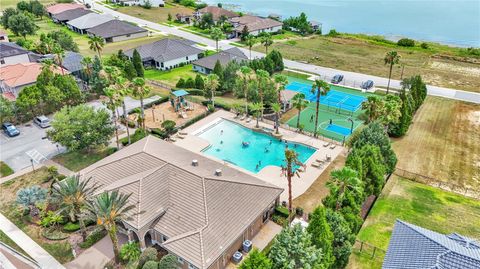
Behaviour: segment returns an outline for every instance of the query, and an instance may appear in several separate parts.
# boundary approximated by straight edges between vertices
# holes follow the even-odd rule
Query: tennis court
[[[361,105],[366,99],[366,98],[362,96],[331,89],[326,95],[320,98],[320,103],[327,106],[354,112],[360,109]],[[311,102],[316,102],[316,92],[312,94],[311,90],[312,86],[306,83],[295,81],[286,86],[286,89],[305,94],[305,99]]]

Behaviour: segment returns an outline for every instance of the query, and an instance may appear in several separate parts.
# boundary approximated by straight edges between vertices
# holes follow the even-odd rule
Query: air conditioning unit
[[[243,257],[243,254],[241,252],[237,251],[233,254],[232,259],[235,264],[239,264],[241,261]]]
[[[196,166],[194,167],[198,166],[198,160],[194,159],[193,161],[192,159],[192,166]]]
[[[217,176],[221,176],[222,174],[222,170],[220,169],[216,169],[215,172],[216,177]]]
[[[243,252],[247,253],[251,251],[252,247],[252,242],[249,240],[245,240],[242,245],[243,247]]]

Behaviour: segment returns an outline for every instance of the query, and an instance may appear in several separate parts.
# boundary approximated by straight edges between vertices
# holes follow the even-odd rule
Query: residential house
[[[111,20],[104,23],[91,28],[87,30],[88,36],[98,36],[103,38],[106,43],[122,41],[136,38],[148,36],[148,30],[142,28],[127,22],[118,20]]]
[[[77,9],[72,9],[64,11],[60,13],[54,14],[52,16],[52,20],[57,23],[61,23],[64,24],[67,22],[75,19],[90,13],[92,13],[92,11],[82,8],[75,8]]]
[[[109,21],[114,20],[114,17],[110,15],[106,15],[94,13],[90,13],[88,14],[87,14],[67,22],[67,26],[72,30],[78,33],[82,34],[86,34],[88,29],[89,29],[102,24]]]
[[[8,33],[5,31],[0,29],[0,42],[9,42]]]
[[[237,37],[241,36],[245,28],[250,35],[256,36],[262,33],[275,33],[281,30],[283,26],[283,23],[269,18],[262,18],[257,16],[245,15],[244,16],[232,18],[230,21],[233,25]]]
[[[227,21],[233,18],[238,17],[240,15],[236,13],[216,6],[207,6],[195,12],[194,15],[195,19],[200,20],[202,16],[209,13],[212,14],[213,21],[216,23],[221,20],[223,19]]]
[[[53,15],[61,13],[68,10],[76,9],[80,8],[83,9],[84,7],[85,6],[75,3],[60,3],[50,6],[46,7],[46,12],[47,12],[49,16],[53,16]]]
[[[394,227],[387,252],[382,267],[384,269],[395,269],[399,268],[406,269],[431,268],[472,269],[476,269],[480,268],[480,242],[474,239],[470,238],[454,233],[447,235],[438,233],[397,219]]]
[[[31,56],[32,52],[29,51],[20,46],[15,43],[11,42],[0,42],[0,66],[10,65],[20,63],[27,63],[31,62]]]
[[[181,13],[177,13],[176,16],[176,20],[182,23],[184,23],[188,24],[192,23],[194,19],[194,15],[190,14]]]
[[[35,84],[38,76],[41,73],[43,65],[39,63],[34,62],[30,63],[19,63],[0,67],[0,90],[3,95],[9,96],[9,99],[15,99],[19,93],[24,87],[29,86]],[[60,74],[68,74],[68,71],[64,69],[63,70],[59,67],[56,66],[52,67],[52,72]]]
[[[82,179],[90,179],[101,186],[97,193],[114,190],[130,195],[127,205],[133,205],[134,209],[126,215],[131,218],[123,220],[119,230],[127,234],[130,241],[139,241],[141,249],[154,245],[177,257],[180,264],[179,268],[190,269],[216,269],[225,268],[236,251],[241,248],[244,240],[251,240],[269,219],[279,201],[279,197],[283,190],[237,169],[152,136],[147,137],[118,151],[81,171],[80,175]]]
[[[165,4],[164,0],[113,0],[112,2],[122,5],[127,6],[145,6],[147,2],[153,7],[164,7],[165,5]]]
[[[81,73],[84,68],[82,64],[82,62],[83,56],[79,53],[70,51],[66,51],[63,58],[62,63],[62,67],[66,70],[71,74],[79,78],[81,77]],[[37,61],[42,62],[46,59],[54,59],[56,56],[53,54],[47,54],[42,57],[42,58]]]
[[[167,38],[148,44],[146,44],[136,48],[142,59],[144,66],[152,66],[160,70],[169,70],[177,67],[183,64],[187,64],[197,60],[203,51],[201,49],[194,47],[195,42],[188,40]],[[125,51],[125,53],[129,58],[133,57],[133,49]]]
[[[313,31],[316,31],[321,30],[322,24],[320,22],[314,21],[309,21],[309,25],[312,27]]]
[[[193,70],[207,75],[211,73],[216,65],[217,61],[224,67],[231,61],[238,61],[236,62],[248,61],[248,57],[237,47],[233,47],[224,51],[202,58],[192,63],[193,65]]]

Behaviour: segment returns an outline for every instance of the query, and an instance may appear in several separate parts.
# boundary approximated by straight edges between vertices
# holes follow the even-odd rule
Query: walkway
[[[4,216],[0,213],[0,229],[6,234],[20,247],[31,257],[36,261],[37,261],[41,268],[48,269],[65,269],[65,267],[61,264],[32,239],[21,230],[17,227]]]
[[[147,27],[154,30],[177,36],[207,45],[204,49],[215,49],[215,41],[189,32],[184,31],[177,27],[171,27],[152,22],[118,12],[111,9],[92,0],[85,0],[85,2],[90,4],[92,8],[114,16],[119,19],[132,22],[143,27]],[[387,78],[380,77],[335,69],[284,59],[284,63],[286,68],[303,71],[328,77],[332,77],[336,74],[340,73],[344,74],[346,80],[356,81],[360,82],[368,80],[373,80],[377,86],[386,87],[388,82]],[[429,95],[438,96],[446,98],[459,100],[476,103],[480,103],[480,93],[469,92],[447,88],[428,85],[427,87]],[[219,42],[219,48],[223,50],[234,47],[229,40],[223,40]],[[391,80],[391,87],[396,88],[400,88],[400,81],[396,80]],[[257,58],[264,57],[266,54],[252,51],[252,57]],[[248,56],[248,50],[240,47]],[[80,0],[76,1],[82,3]]]

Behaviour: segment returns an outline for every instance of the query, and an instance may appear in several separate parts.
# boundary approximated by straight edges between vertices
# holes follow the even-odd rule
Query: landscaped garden
[[[149,69],[145,70],[145,78],[163,83],[168,85],[171,87],[175,87],[180,78],[186,80],[189,78],[195,79],[197,73],[193,71],[191,63],[181,67],[175,68],[171,70],[166,71],[162,71],[155,69]]]

